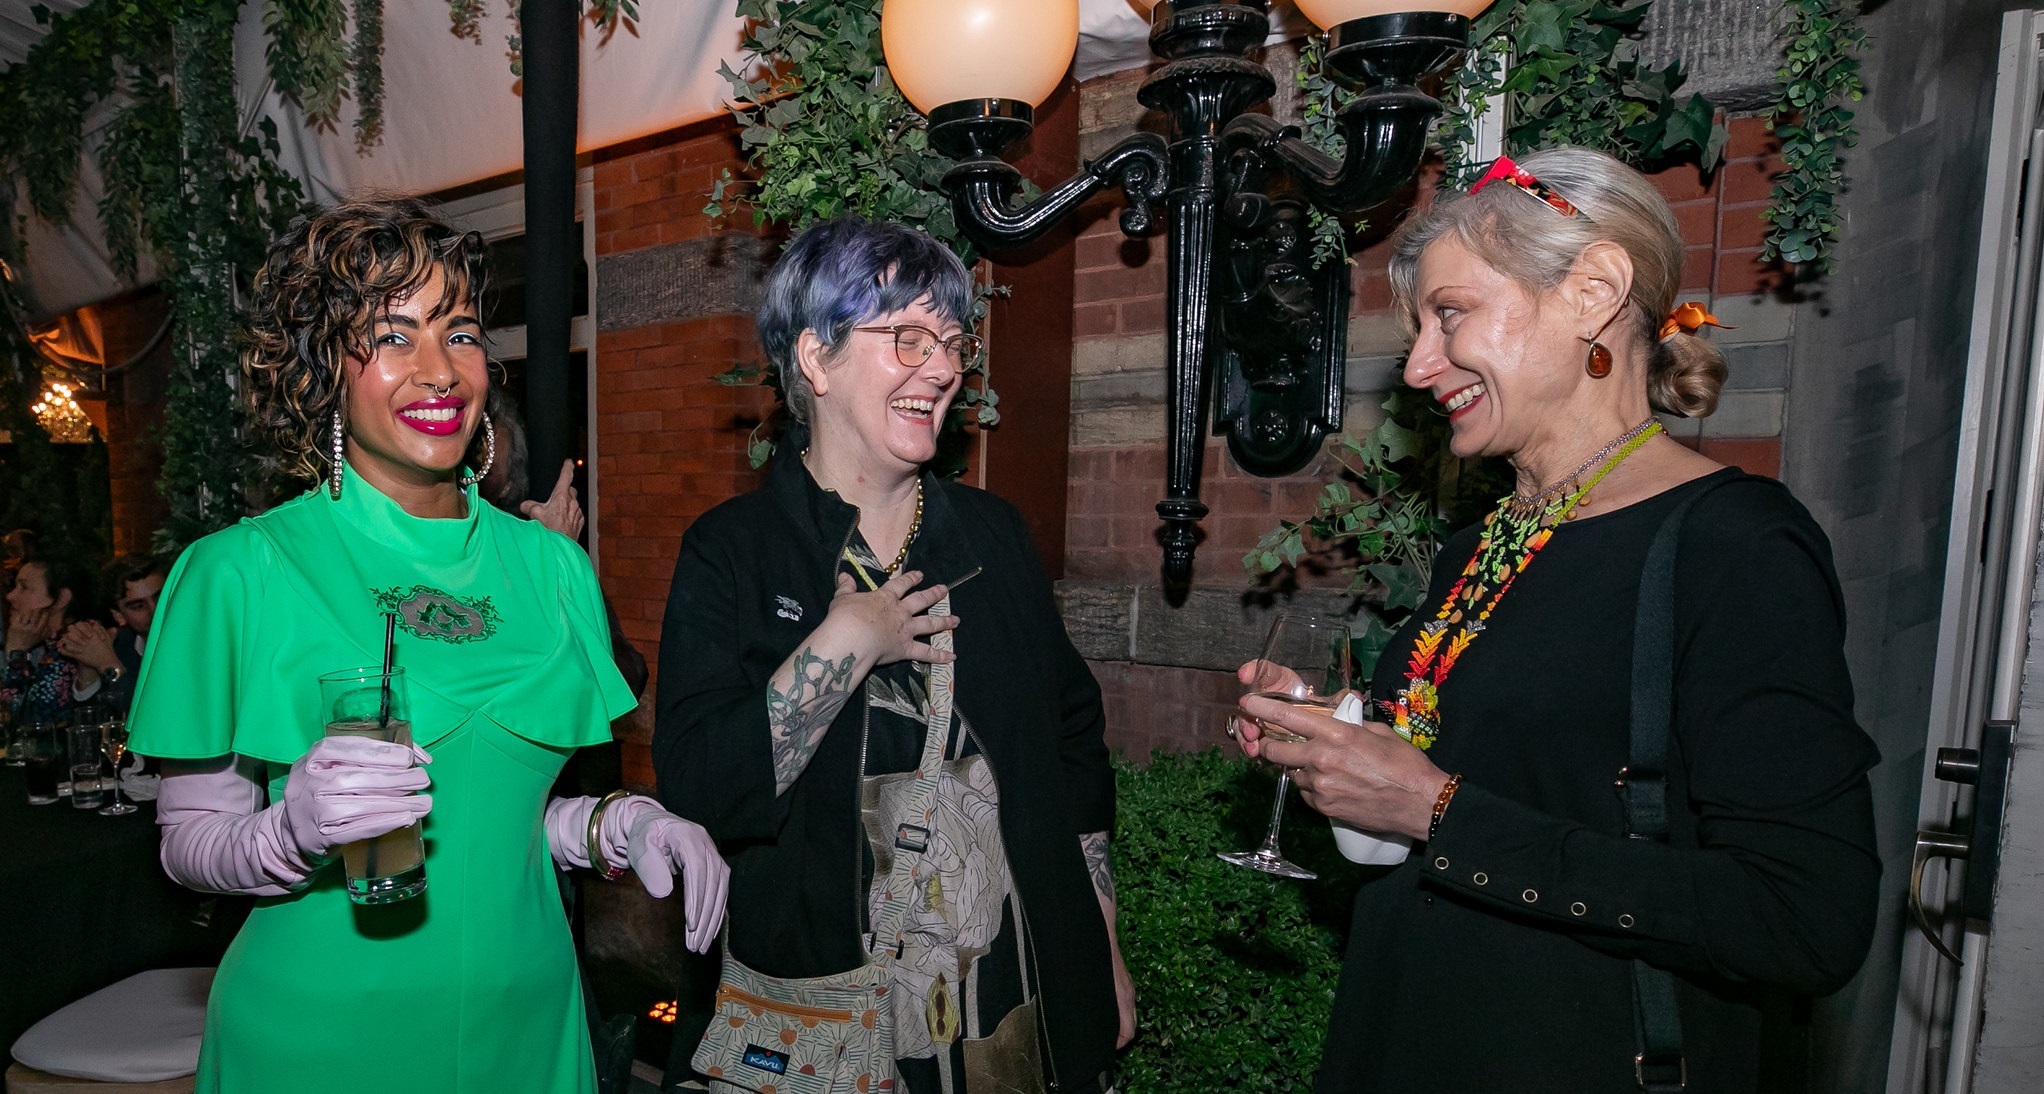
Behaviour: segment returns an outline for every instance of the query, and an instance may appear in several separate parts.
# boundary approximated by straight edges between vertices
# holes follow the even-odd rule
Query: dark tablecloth
[[[68,797],[53,805],[29,806],[22,769],[0,766],[0,1058],[26,1028],[61,1006],[137,972],[155,968],[216,965],[248,907],[245,898],[213,898],[181,888],[164,875],[158,861],[154,803],[142,803],[137,813],[111,818],[71,807]]]

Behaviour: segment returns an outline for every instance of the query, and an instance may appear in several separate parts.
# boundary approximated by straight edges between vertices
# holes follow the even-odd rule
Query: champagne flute
[[[1279,616],[1273,623],[1246,693],[1331,715],[1349,678],[1350,630],[1344,621],[1288,614]],[[1281,770],[1268,831],[1261,845],[1253,851],[1218,854],[1223,861],[1287,878],[1312,881],[1317,875],[1285,859],[1279,847],[1280,826],[1290,787],[1290,771]],[[1269,739],[1296,742],[1306,740],[1279,726],[1259,721],[1262,732]]]
[[[137,807],[124,801],[121,795],[121,768],[127,749],[128,732],[124,720],[114,717],[102,724],[102,751],[113,766],[113,803],[99,810],[100,815],[112,816],[129,814],[137,811]]]

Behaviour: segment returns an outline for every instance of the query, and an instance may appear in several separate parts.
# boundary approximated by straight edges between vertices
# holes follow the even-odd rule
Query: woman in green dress
[[[552,871],[590,865],[615,878],[628,864],[656,897],[683,888],[689,946],[706,949],[722,919],[727,871],[702,829],[637,796],[548,800],[548,787],[572,750],[609,740],[609,722],[636,706],[612,662],[600,593],[588,558],[572,540],[479,502],[472,487],[491,460],[487,363],[476,303],[485,288],[482,240],[447,227],[415,200],[345,203],[303,221],[275,245],[256,282],[243,348],[243,385],[257,426],[288,464],[325,482],[303,496],[193,544],[170,576],[131,714],[132,749],[165,760],[159,813],[166,870],[189,887],[261,898],[221,965],[208,1006],[199,1091],[592,1092],[596,1085],[572,943]],[[386,612],[397,615],[395,663],[407,673],[413,744],[324,737],[318,676],[382,661]],[[418,823],[425,840],[427,890],[399,904],[351,904],[335,856],[340,845]]]

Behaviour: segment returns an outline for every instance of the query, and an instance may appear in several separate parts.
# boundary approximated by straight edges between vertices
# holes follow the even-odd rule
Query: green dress
[[[431,754],[432,810],[423,822],[428,888],[420,897],[389,906],[357,906],[346,900],[338,861],[318,871],[300,893],[261,899],[222,961],[208,1008],[197,1090],[224,1094],[404,1092],[594,1092],[595,1082],[572,944],[541,823],[550,785],[572,749],[609,740],[609,723],[636,703],[613,664],[601,595],[588,558],[572,540],[468,498],[468,517],[433,521],[408,515],[350,471],[339,502],[320,489],[193,544],[169,577],[130,715],[132,750],[164,758],[197,759],[236,753],[267,764],[269,801],[279,801],[289,769],[322,735],[319,675],[380,662],[386,610],[400,613],[395,663],[406,670],[415,740]]]

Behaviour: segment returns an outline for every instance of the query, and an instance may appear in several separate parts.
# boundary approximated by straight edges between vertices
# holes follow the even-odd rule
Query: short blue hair
[[[936,314],[970,328],[975,294],[971,273],[950,249],[924,232],[899,224],[845,216],[811,226],[790,243],[769,276],[757,319],[758,335],[770,363],[779,371],[789,411],[799,422],[809,422],[815,397],[794,356],[801,332],[813,329],[826,348],[833,349],[857,326],[925,300]]]

